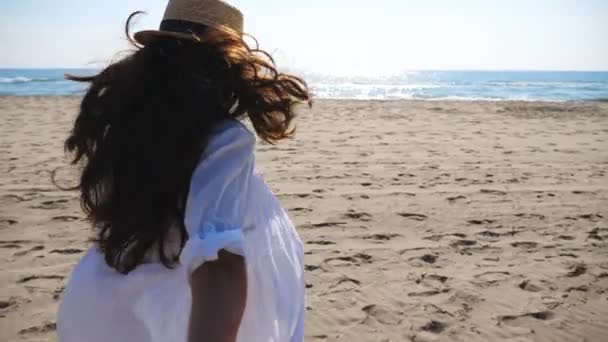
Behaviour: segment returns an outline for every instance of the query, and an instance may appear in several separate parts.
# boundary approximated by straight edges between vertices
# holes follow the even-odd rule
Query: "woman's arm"
[[[245,308],[247,288],[246,266],[243,257],[221,250],[218,255],[218,260],[204,263],[191,274],[192,303],[189,326],[188,342],[235,342],[243,313]]]

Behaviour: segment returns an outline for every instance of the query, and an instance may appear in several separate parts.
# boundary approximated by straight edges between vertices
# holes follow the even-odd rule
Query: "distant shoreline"
[[[330,98],[313,98],[313,102],[340,102],[381,103],[387,102],[418,103],[467,103],[472,104],[476,103],[501,104],[515,104],[519,103],[524,104],[545,104],[564,105],[589,104],[608,103],[608,98],[603,99],[585,100],[557,101],[527,100],[485,100],[481,99],[473,100],[451,99],[352,99],[338,98],[334,99]],[[24,99],[30,98],[33,99],[59,99],[63,98],[68,99],[77,99],[82,98],[85,94],[79,95],[6,95],[0,94],[0,101],[4,99],[6,100],[23,98]]]
[[[555,102],[588,101],[606,101],[608,97],[608,72],[575,71],[565,72],[539,71],[530,72],[522,71],[413,71],[382,77],[336,76],[304,72],[299,74],[308,84],[315,98],[321,99],[370,100],[415,100],[436,101],[453,100],[476,101],[526,101]],[[0,95],[28,96],[33,95],[61,95],[78,96],[86,91],[87,84],[73,82],[65,79],[65,74],[84,75],[96,74],[97,69],[0,69]]]

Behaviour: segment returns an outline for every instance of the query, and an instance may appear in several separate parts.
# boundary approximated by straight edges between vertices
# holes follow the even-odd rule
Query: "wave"
[[[530,81],[490,81],[485,83],[481,83],[481,85],[493,86],[500,87],[515,87],[524,88],[528,87],[533,88],[596,88],[600,89],[604,87],[608,87],[608,82],[597,81],[593,82],[594,81],[578,82],[574,81],[570,82],[550,81],[541,82],[541,81],[536,82]]]
[[[48,78],[30,78],[23,76],[17,76],[15,77],[0,77],[0,83],[4,84],[23,83],[39,82],[43,82],[54,81]]]
[[[314,97],[317,99],[338,100],[356,100],[367,101],[371,100],[376,101],[412,100],[421,101],[482,101],[489,102],[510,101],[533,102],[565,102],[572,101],[572,99],[563,99],[540,97],[514,96],[508,97],[478,96],[462,96],[448,95],[430,96],[412,95],[390,96],[372,96],[364,95],[350,96],[338,94],[326,94],[314,93]]]
[[[304,79],[308,81],[314,97],[320,99],[401,100],[423,100],[428,101],[441,100],[484,101],[589,101],[608,98],[608,73],[516,72],[503,72],[417,71],[394,75],[373,77],[349,76],[338,76],[310,73],[304,74]],[[74,70],[49,69],[45,70],[6,70],[0,69],[0,94],[17,95],[80,95],[86,91],[86,84],[71,82],[64,79],[64,73],[74,73]],[[96,71],[90,70],[80,70],[75,73],[91,73]]]

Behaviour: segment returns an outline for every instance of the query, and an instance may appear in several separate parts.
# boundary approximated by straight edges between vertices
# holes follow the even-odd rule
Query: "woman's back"
[[[180,256],[180,262],[172,269],[165,267],[152,252],[145,262],[127,274],[123,274],[108,266],[96,244],[87,252],[76,267],[65,291],[58,315],[58,337],[61,342],[131,341],[135,342],[186,341],[191,302],[189,278],[192,266],[213,258],[220,248],[224,247],[234,233],[243,235],[242,253],[245,257],[247,273],[247,299],[237,341],[299,341],[303,340],[304,298],[303,259],[302,245],[289,218],[263,180],[254,170],[253,149],[255,139],[245,126],[235,121],[221,122],[211,136],[199,164],[192,177],[185,218],[186,227],[197,227],[191,221],[200,221],[210,228],[203,234],[188,228],[190,238]],[[234,169],[234,165],[248,165],[238,172],[238,183],[229,177],[226,168]],[[169,239],[168,254],[180,254],[178,241]]]

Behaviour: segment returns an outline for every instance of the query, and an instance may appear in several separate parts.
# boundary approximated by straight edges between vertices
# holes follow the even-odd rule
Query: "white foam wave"
[[[482,83],[481,85],[495,86],[502,87],[516,87],[525,88],[529,87],[538,88],[572,88],[595,87],[604,87],[608,85],[606,82],[582,82],[578,81],[564,82],[551,81],[543,82],[517,81],[491,81],[484,84]]]
[[[49,79],[47,78],[30,78],[22,76],[17,76],[15,77],[0,77],[0,83],[6,84],[17,83],[40,82],[49,81]]]

